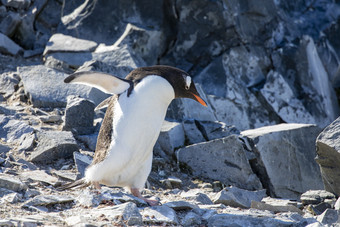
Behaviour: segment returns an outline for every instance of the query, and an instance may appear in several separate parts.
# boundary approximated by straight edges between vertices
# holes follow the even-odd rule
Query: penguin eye
[[[189,89],[192,81],[191,82],[191,77],[190,76],[186,76],[185,79],[185,84],[186,82],[185,89],[188,90]]]

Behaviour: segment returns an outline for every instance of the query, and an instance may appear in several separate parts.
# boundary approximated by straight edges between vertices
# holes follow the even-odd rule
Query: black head
[[[206,102],[201,98],[197,90],[193,81],[189,74],[184,71],[174,67],[159,65],[154,66],[138,68],[132,71],[125,79],[130,80],[135,84],[142,80],[144,78],[149,75],[157,75],[162,77],[166,79],[172,86],[175,92],[175,98],[190,98],[196,101],[205,106],[207,106]]]

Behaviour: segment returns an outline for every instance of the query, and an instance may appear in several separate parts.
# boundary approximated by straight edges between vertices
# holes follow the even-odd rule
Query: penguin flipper
[[[131,86],[132,82],[128,80],[122,79],[112,75],[104,73],[98,72],[79,72],[72,74],[63,80],[66,83],[71,83],[82,84],[94,87],[106,93],[111,94],[121,94]]]

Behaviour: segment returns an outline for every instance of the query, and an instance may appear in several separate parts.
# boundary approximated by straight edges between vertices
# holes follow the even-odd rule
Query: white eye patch
[[[185,87],[187,91],[190,87],[191,85],[191,83],[192,81],[190,76],[186,76],[185,78],[186,86]]]

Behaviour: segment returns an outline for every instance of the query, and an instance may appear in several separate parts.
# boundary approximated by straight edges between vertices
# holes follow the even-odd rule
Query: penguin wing
[[[71,83],[82,84],[94,87],[106,93],[111,94],[121,94],[131,86],[132,82],[124,79],[119,78],[115,76],[109,74],[98,72],[78,72],[73,74],[72,74],[66,78],[65,78],[64,82],[67,83]]]

